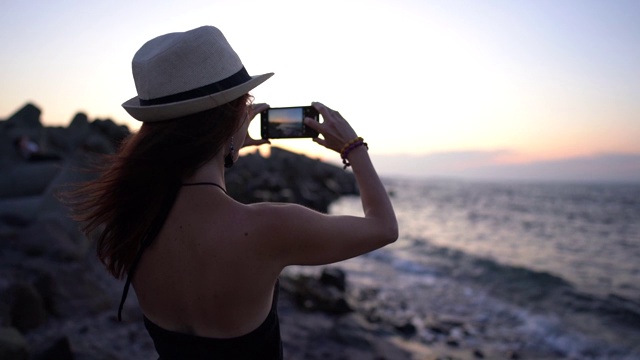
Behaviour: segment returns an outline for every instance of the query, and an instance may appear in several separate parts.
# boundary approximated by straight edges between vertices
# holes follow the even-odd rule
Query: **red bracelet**
[[[343,169],[345,169],[351,165],[348,160],[347,158],[350,152],[356,148],[364,145],[368,150],[368,144],[364,142],[363,138],[362,137],[358,137],[345,144],[345,145],[341,150],[341,157],[344,165]]]

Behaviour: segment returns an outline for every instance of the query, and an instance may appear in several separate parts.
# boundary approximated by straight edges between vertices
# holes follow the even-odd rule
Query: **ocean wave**
[[[435,261],[439,266],[444,267],[443,271],[456,279],[475,282],[507,293],[518,292],[524,295],[526,300],[534,300],[542,298],[553,292],[573,288],[572,284],[560,276],[547,272],[534,270],[519,266],[504,264],[492,258],[481,257],[467,253],[461,250],[428,244],[418,251],[429,262]]]
[[[524,308],[546,313],[571,314],[587,313],[622,326],[640,330],[640,302],[615,294],[604,296],[586,293],[577,289],[571,282],[556,274],[503,263],[491,258],[469,254],[461,250],[434,245],[426,240],[408,240],[417,246],[395,250],[388,250],[372,253],[371,258],[392,265],[397,271],[412,275],[433,276],[448,278],[475,286],[492,295]]]

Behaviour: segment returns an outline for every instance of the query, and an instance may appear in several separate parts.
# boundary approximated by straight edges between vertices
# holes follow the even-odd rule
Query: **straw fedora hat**
[[[238,56],[218,29],[212,26],[204,26],[189,31],[165,34],[146,42],[136,53],[132,62],[132,71],[138,95],[122,104],[125,110],[136,119],[145,122],[154,122],[176,118],[207,110],[229,102],[245,94],[269,78],[273,73],[251,76],[247,72]]]

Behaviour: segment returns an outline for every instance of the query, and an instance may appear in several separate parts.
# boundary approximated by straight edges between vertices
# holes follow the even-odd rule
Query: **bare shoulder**
[[[251,211],[261,212],[266,211],[266,212],[273,211],[294,211],[297,209],[308,209],[301,205],[290,203],[265,202],[264,202],[260,202],[262,203],[257,203],[246,205]]]
[[[326,221],[331,217],[298,204],[265,202],[249,205],[246,208],[247,220],[253,224],[254,229],[270,240],[270,244],[276,246],[294,239],[298,240],[302,237],[304,237],[318,227],[327,225]]]
[[[246,208],[248,215],[252,217],[256,223],[265,226],[272,226],[295,221],[301,217],[317,216],[321,216],[322,214],[298,204],[284,203],[263,202],[247,205]]]

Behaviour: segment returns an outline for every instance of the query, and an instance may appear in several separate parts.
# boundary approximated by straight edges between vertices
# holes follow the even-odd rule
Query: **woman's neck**
[[[218,154],[216,156],[200,167],[190,176],[183,179],[183,183],[211,182],[216,183],[221,186],[225,186],[224,165],[224,161],[222,155]]]

